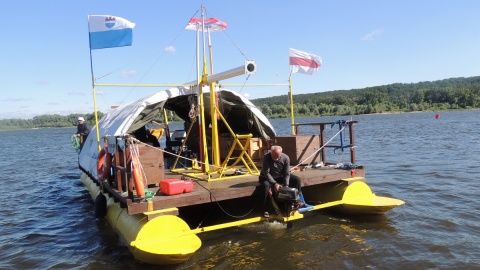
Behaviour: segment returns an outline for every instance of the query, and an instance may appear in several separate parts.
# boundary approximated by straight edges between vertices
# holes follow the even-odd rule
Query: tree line
[[[293,95],[294,105],[294,113],[298,116],[309,116],[350,115],[395,112],[436,111],[458,109],[471,109],[480,107],[480,76],[464,78],[465,77],[406,84],[402,83],[348,90],[340,90],[307,94]],[[288,95],[284,95],[251,100],[266,116],[271,118],[286,117],[290,116],[290,108]]]
[[[459,109],[472,109],[480,107],[480,76],[464,78],[465,77],[406,84],[402,83],[348,90],[341,90],[304,94],[293,95],[294,105],[294,112],[296,116],[321,116],[366,114],[392,112],[435,111]],[[65,127],[76,126],[78,117],[83,116],[89,125],[94,125],[95,121],[94,114],[72,114],[65,116],[56,114],[52,115],[42,115],[36,116],[31,119],[0,119],[0,130]],[[265,98],[251,100],[268,118],[290,117],[290,108],[288,95],[282,95]],[[181,120],[177,115],[170,120]],[[99,111],[99,120],[104,114]],[[158,121],[162,121],[160,115]]]
[[[31,119],[0,119],[0,130],[16,130],[21,129],[44,128],[49,128],[72,127],[76,127],[78,123],[78,117],[84,117],[85,121],[91,126],[93,126],[95,122],[95,117],[93,112],[89,114],[70,114],[66,116],[58,115],[59,114],[47,115],[48,114],[36,116]],[[105,115],[101,112],[98,112],[99,119]]]

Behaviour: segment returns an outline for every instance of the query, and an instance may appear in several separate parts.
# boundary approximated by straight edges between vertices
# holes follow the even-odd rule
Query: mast
[[[210,74],[211,74],[215,73],[213,71],[213,56],[212,49],[211,36],[210,32],[211,34],[210,28],[207,29],[208,33],[208,44],[209,50],[210,66]]]
[[[197,31],[197,77],[198,95],[197,99],[198,105],[199,142],[200,148],[199,159],[202,165],[201,169],[202,173],[208,174],[210,179],[210,174],[217,172],[222,165],[220,158],[220,144],[218,132],[218,123],[219,119],[225,121],[222,116],[217,107],[216,84],[218,81],[245,74],[254,74],[256,71],[256,65],[254,61],[246,61],[242,66],[213,75],[213,58],[211,36],[212,19],[208,19],[208,26],[206,23],[204,6],[201,4],[201,29],[196,20],[197,26],[195,30]],[[206,126],[205,115],[205,105],[203,87],[209,85],[210,93],[210,126]],[[202,70],[200,75],[200,47],[202,45],[203,56]],[[210,64],[210,76],[207,64],[207,36],[208,33],[208,49]],[[202,44],[200,45],[200,28],[202,32]],[[210,136],[207,144],[207,133]],[[213,169],[209,168],[213,165]],[[209,158],[212,163],[209,163]],[[217,29],[213,31],[219,31]]]
[[[199,123],[200,145],[201,153],[201,159],[203,162],[202,168],[203,172],[208,172],[209,170],[208,145],[207,147],[206,134],[205,127],[203,126],[205,122],[204,106],[203,87],[205,80],[206,76],[208,75],[207,70],[206,62],[205,43],[205,24],[204,11],[204,7],[205,6],[201,5],[202,27],[202,34],[203,56],[203,67],[202,76],[201,80],[198,85],[199,89],[199,102],[198,106],[200,106]]]
[[[91,44],[90,35],[89,36],[89,48],[90,62],[91,74],[92,92],[94,104],[94,113],[96,129],[96,136],[98,149],[99,153],[101,149],[100,142],[100,137],[98,121],[98,114],[97,109],[96,94],[95,81],[93,69],[93,65]],[[90,33],[90,24],[88,23],[90,16],[87,16],[87,20],[89,31]]]
[[[211,126],[211,131],[212,147],[211,145],[212,161],[213,165],[217,167],[220,166],[220,146],[218,134],[218,127],[217,122],[218,118],[217,111],[217,97],[215,89],[215,82],[210,82],[210,104]],[[210,75],[213,75],[213,62],[212,45],[211,41],[210,28],[208,28],[208,44],[209,48],[210,66]]]
[[[292,81],[292,77],[290,74],[289,79],[289,95],[290,103],[291,119],[292,131],[292,135],[296,135],[295,133],[295,129],[294,112],[293,95]]]

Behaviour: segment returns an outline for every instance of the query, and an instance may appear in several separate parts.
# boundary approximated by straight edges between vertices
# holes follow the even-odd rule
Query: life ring
[[[103,147],[99,154],[98,158],[97,169],[97,177],[101,180],[106,179],[109,175],[111,166],[112,158],[111,154],[104,148]]]
[[[140,168],[139,167],[140,162],[139,161],[138,157],[134,156],[132,159],[131,165],[132,175],[134,182],[135,188],[138,196],[141,197],[145,197],[145,190],[143,182],[143,176]]]

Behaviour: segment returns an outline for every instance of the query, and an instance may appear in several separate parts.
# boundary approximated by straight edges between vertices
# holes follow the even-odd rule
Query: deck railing
[[[347,148],[350,149],[350,162],[355,164],[356,158],[355,150],[354,129],[354,124],[359,122],[357,121],[339,121],[335,122],[311,123],[304,123],[294,124],[295,135],[301,135],[300,130],[300,126],[310,126],[314,128],[318,125],[319,131],[320,146],[323,146],[321,150],[321,159],[324,164],[327,164],[327,153],[326,148],[342,149],[342,150]],[[337,125],[339,126],[339,131],[343,128],[345,128],[345,131],[348,131],[349,140],[349,144],[343,144],[343,142],[346,138],[339,139],[335,139],[331,142],[326,145],[327,141],[325,135],[325,130],[327,126],[333,127]],[[337,142],[342,142],[339,144],[332,144],[332,142]],[[339,134],[340,137],[344,135]]]

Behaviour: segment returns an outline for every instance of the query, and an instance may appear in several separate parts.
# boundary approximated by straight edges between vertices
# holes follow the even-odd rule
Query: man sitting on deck
[[[290,158],[286,154],[282,153],[282,147],[277,145],[273,145],[269,153],[265,154],[263,160],[263,166],[259,177],[259,181],[262,185],[264,189],[263,198],[263,209],[265,217],[269,217],[267,198],[270,193],[271,195],[271,188],[273,187],[276,194],[282,186],[286,186],[297,189],[300,194],[301,190],[301,181],[299,177],[290,173]]]

